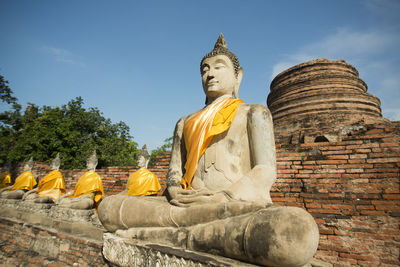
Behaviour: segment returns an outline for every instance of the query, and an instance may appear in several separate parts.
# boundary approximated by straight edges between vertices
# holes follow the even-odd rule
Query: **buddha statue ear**
[[[238,99],[238,93],[239,89],[243,76],[243,69],[241,66],[237,74],[235,87],[233,93],[234,98]]]

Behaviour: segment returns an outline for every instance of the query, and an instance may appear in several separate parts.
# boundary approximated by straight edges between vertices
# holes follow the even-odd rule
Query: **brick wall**
[[[22,222],[4,219],[0,219],[0,260],[1,266],[46,266],[50,267],[73,266],[108,266],[105,261],[102,255],[102,242],[64,234],[48,229]]]
[[[369,125],[366,132],[353,136],[344,137],[342,141],[331,143],[307,143],[296,145],[277,145],[278,179],[271,191],[272,200],[277,204],[302,207],[312,214],[318,223],[320,231],[320,244],[315,257],[338,266],[354,265],[363,266],[399,266],[400,232],[399,228],[400,206],[399,175],[400,159],[400,136],[398,127],[388,127],[384,125]]]

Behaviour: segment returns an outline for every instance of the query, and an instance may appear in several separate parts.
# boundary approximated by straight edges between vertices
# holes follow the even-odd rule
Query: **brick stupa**
[[[341,135],[347,135],[361,125],[390,122],[382,117],[379,98],[367,93],[367,85],[359,76],[358,70],[343,60],[317,59],[294,66],[278,74],[272,81],[267,101],[268,106],[273,116],[275,131],[283,143],[301,143],[313,141],[337,141],[341,139]]]

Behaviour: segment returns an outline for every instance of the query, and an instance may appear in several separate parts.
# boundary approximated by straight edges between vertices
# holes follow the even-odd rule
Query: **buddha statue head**
[[[91,156],[88,158],[87,163],[86,165],[87,169],[94,171],[95,171],[96,168],[98,163],[97,155],[96,154],[96,150],[94,150]]]
[[[137,165],[141,168],[147,168],[149,160],[150,160],[150,156],[147,150],[147,148],[146,144],[144,144],[141,150],[138,155],[137,161]]]
[[[31,171],[34,165],[33,157],[29,157],[31,158],[25,163],[24,167],[24,171]]]
[[[11,172],[12,165],[10,160],[8,160],[3,166],[1,170],[1,171],[6,172]]]
[[[222,95],[232,95],[236,98],[238,98],[238,91],[243,75],[243,70],[239,63],[238,58],[228,49],[222,33],[221,33],[215,44],[214,49],[204,56],[200,64],[200,69],[202,77],[202,83],[204,91],[206,95],[206,104],[210,98],[216,98]]]
[[[59,154],[58,152],[55,158],[54,158],[50,164],[50,168],[53,170],[59,170],[60,164],[61,166],[61,161],[59,155]]]

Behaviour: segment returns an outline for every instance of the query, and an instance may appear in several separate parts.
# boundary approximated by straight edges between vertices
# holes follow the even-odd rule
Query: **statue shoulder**
[[[199,110],[190,114],[184,116],[179,119],[176,124],[176,128],[183,128],[184,125],[187,120],[194,115],[202,110],[203,109]]]
[[[239,106],[239,110],[240,108],[242,113],[243,111],[247,116],[248,121],[252,121],[256,118],[264,120],[272,123],[272,116],[270,110],[265,105],[259,104],[248,104],[244,103]]]
[[[243,112],[247,114],[249,116],[258,115],[256,114],[260,115],[264,114],[268,116],[271,116],[271,114],[267,106],[260,104],[253,104],[241,103],[239,106],[238,110],[239,112]]]

